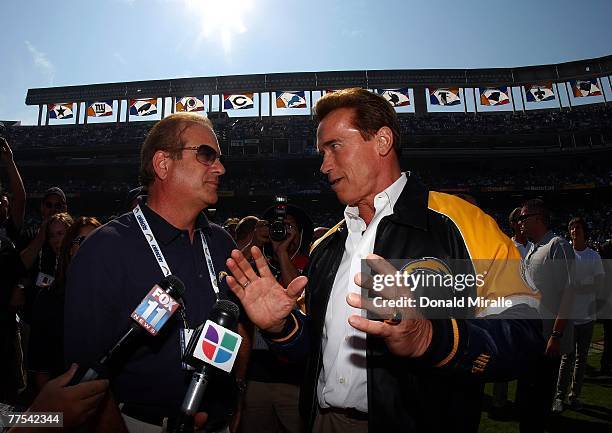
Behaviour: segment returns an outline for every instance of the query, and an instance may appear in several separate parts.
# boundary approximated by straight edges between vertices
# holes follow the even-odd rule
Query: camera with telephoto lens
[[[284,196],[276,196],[275,199],[274,212],[273,219],[270,223],[269,231],[270,237],[273,241],[279,242],[284,240],[287,236],[287,229],[284,221],[287,214],[287,198]]]

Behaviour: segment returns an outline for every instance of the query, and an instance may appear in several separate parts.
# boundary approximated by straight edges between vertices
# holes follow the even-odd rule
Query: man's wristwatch
[[[553,330],[551,334],[551,337],[554,338],[562,338],[563,336],[563,332],[559,331]]]

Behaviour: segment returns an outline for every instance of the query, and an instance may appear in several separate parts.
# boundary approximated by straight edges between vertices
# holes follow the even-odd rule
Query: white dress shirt
[[[344,212],[348,234],[345,245],[345,250],[333,284],[326,313],[322,339],[323,365],[319,376],[317,390],[318,402],[321,407],[354,408],[363,412],[368,412],[366,356],[366,334],[352,327],[347,321],[351,314],[362,314],[361,310],[348,305],[346,298],[349,293],[361,293],[361,288],[354,283],[354,276],[361,271],[361,260],[373,251],[378,224],[382,218],[393,213],[393,208],[407,182],[407,174],[403,173],[396,181],[383,191],[376,195],[374,200],[375,214],[370,224],[366,226],[365,222],[359,215],[357,207],[347,207]]]

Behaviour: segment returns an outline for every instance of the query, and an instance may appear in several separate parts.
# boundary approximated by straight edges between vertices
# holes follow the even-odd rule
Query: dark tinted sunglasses
[[[221,154],[217,152],[214,148],[206,144],[202,144],[198,146],[192,146],[184,147],[180,150],[191,150],[196,151],[196,157],[198,161],[205,165],[209,166],[214,164],[217,160],[221,161]]]
[[[532,214],[527,214],[521,215],[516,218],[516,221],[519,223],[524,221],[533,216],[539,215],[539,213],[530,213]]]

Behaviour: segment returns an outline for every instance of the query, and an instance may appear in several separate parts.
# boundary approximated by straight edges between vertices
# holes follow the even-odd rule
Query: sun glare
[[[230,52],[232,47],[232,40],[235,35],[245,33],[248,29],[248,15],[253,7],[253,0],[185,0],[187,4],[189,14],[198,22],[201,27],[198,32],[198,42],[205,38],[213,41],[219,39],[226,54]]]

